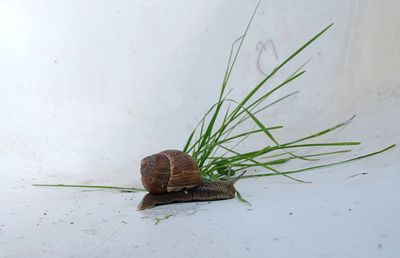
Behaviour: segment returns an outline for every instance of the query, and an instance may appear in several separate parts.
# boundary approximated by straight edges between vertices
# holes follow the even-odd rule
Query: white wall
[[[203,112],[216,98],[231,42],[242,33],[255,4],[242,1],[198,1],[188,4],[184,1],[165,2],[161,1],[102,1],[61,1],[55,2],[5,1],[0,4],[0,85],[2,92],[0,96],[0,129],[2,177],[11,172],[42,182],[49,180],[75,182],[90,180],[132,184],[141,157],[166,148],[180,148],[188,134]],[[331,22],[335,22],[335,26],[295,61],[296,66],[312,56],[307,75],[292,86],[302,91],[301,95],[272,114],[296,128],[284,132],[289,135],[303,129],[318,129],[330,124],[326,120],[340,121],[357,112],[361,121],[368,116],[364,129],[357,125],[351,129],[358,136],[373,134],[379,135],[389,142],[397,136],[398,118],[387,119],[397,106],[400,91],[399,56],[399,22],[396,11],[399,6],[398,1],[301,1],[265,1],[261,6],[248,37],[232,82],[236,94],[244,93],[262,77],[256,65],[259,42],[274,41],[279,62],[309,38]],[[261,55],[261,67],[267,71],[278,63],[270,48]],[[306,125],[298,125],[310,117],[315,118]]]
[[[242,33],[256,2],[234,1],[196,1],[189,4],[184,1],[167,2],[163,1],[105,1],[101,2],[83,1],[3,1],[0,10],[0,84],[1,90],[0,105],[1,176],[19,175],[37,182],[57,181],[68,182],[80,182],[89,180],[131,184],[137,181],[138,164],[142,157],[166,148],[180,148],[193,126],[205,110],[216,98],[231,42]],[[398,105],[400,76],[398,72],[400,51],[398,47],[400,28],[396,10],[400,5],[397,1],[263,1],[251,29],[232,81],[235,94],[243,93],[263,77],[256,65],[259,42],[274,41],[279,62],[309,38],[331,22],[336,25],[294,62],[293,68],[309,58],[314,58],[307,67],[308,73],[291,87],[303,91],[299,96],[272,113],[274,119],[292,126],[284,133],[289,136],[307,130],[318,129],[344,119],[355,113],[359,115],[358,123],[350,131],[359,138],[375,143],[374,139],[363,135],[378,136],[387,144],[398,138],[399,119],[393,115]],[[261,67],[267,71],[278,63],[270,48],[261,55]]]

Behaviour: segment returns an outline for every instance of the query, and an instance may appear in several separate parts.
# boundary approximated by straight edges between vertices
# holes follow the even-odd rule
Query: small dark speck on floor
[[[276,237],[272,240],[277,241],[280,239],[277,237]]]
[[[74,222],[70,222],[69,224],[74,224]]]
[[[378,245],[378,249],[382,249],[382,244],[380,242]]]
[[[293,212],[289,212],[289,215],[293,215]]]
[[[349,207],[348,211],[352,211],[351,207],[350,209]]]
[[[127,224],[127,221],[122,221],[123,224]]]
[[[246,250],[250,250],[250,246],[249,248],[247,245]]]

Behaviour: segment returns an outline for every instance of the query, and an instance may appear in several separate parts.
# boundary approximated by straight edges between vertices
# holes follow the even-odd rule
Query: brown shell
[[[196,162],[192,159],[190,155],[178,150],[167,150],[144,158],[141,162],[141,166],[142,182],[145,188],[151,193],[158,194],[192,188],[199,185],[203,182],[199,168]]]

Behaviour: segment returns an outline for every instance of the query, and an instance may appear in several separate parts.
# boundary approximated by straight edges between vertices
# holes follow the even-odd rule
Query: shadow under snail
[[[139,210],[149,209],[159,205],[181,202],[204,201],[210,201],[228,199],[234,198],[236,191],[234,185],[244,173],[235,178],[222,181],[203,181],[199,167],[196,162],[190,155],[178,150],[166,150],[159,153],[144,158],[141,162],[141,179],[144,186],[149,193],[145,195],[138,207]]]

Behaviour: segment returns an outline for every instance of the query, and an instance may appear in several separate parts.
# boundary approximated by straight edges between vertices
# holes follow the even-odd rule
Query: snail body
[[[143,199],[138,206],[138,210],[148,209],[160,205],[180,202],[203,201],[211,201],[235,198],[235,191],[234,185],[241,176],[232,179],[221,181],[203,181],[200,170],[196,162],[187,154],[178,150],[167,150],[144,158],[141,162],[141,168],[142,182],[144,186],[149,192]]]

